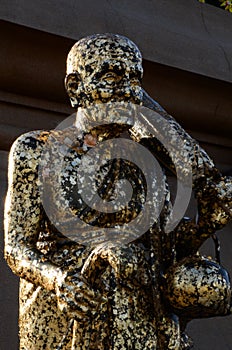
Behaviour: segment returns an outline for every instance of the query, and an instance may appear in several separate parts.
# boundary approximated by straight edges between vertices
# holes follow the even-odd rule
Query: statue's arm
[[[15,274],[37,285],[41,285],[48,290],[54,290],[57,277],[59,276],[60,272],[57,266],[46,260],[43,254],[36,249],[36,244],[38,237],[42,215],[42,205],[38,185],[38,167],[43,145],[47,135],[40,132],[31,132],[21,136],[16,140],[11,149],[9,159],[8,184],[8,190],[5,207],[5,257],[9,265]]]
[[[14,143],[10,152],[9,165],[9,186],[6,200],[5,211],[5,257],[13,272],[19,276],[36,285],[55,292],[58,298],[58,304],[62,310],[67,310],[69,314],[75,317],[82,317],[87,311],[94,310],[102,299],[99,294],[84,283],[80,275],[71,267],[74,273],[70,273],[68,266],[62,269],[50,260],[38,250],[36,246],[43,212],[38,182],[38,168],[42,150],[49,133],[41,132],[31,132],[21,136]],[[86,310],[86,305],[90,306]]]
[[[185,141],[183,144],[183,149],[179,150],[172,154],[156,139],[148,135],[147,138],[142,139],[141,143],[150,148],[155,156],[159,159],[162,164],[176,175],[176,171],[175,166],[172,161],[172,157],[182,156],[184,159],[184,154],[188,154],[188,163],[191,164],[193,189],[197,202],[198,215],[196,220],[188,221],[183,219],[176,229],[177,239],[177,250],[185,251],[186,255],[195,252],[206,239],[216,231],[224,227],[232,219],[232,178],[228,177],[223,177],[216,168],[213,162],[207,154],[193,138],[155,101],[144,91],[144,106],[153,110],[163,117],[172,127],[180,138]],[[178,162],[178,165],[184,167],[185,163]],[[175,151],[175,144],[173,148]]]
[[[185,217],[175,229],[176,239],[176,249],[179,260],[180,258],[196,253],[197,251],[204,242],[217,231],[221,229],[231,221],[232,215],[232,178],[219,176],[221,177],[217,179],[210,177],[201,180],[202,184],[197,185],[195,189],[195,195],[197,199],[197,204],[198,214],[196,219],[192,220],[186,220]]]
[[[180,136],[185,142],[182,150],[188,154],[187,160],[188,164],[191,164],[192,180],[192,186],[195,198],[196,198],[197,212],[196,218],[189,220],[183,219],[176,229],[176,246],[177,254],[180,257],[196,253],[196,252],[204,242],[207,239],[217,231],[226,226],[232,220],[232,178],[223,176],[215,166],[213,161],[197,142],[171,117],[167,116],[170,122]],[[183,163],[183,171],[184,169],[185,163]],[[178,150],[176,155],[178,158]]]

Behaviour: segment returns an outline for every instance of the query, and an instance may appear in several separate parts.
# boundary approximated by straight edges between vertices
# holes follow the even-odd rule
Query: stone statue
[[[200,256],[197,251],[204,241],[228,223],[231,218],[232,199],[231,178],[223,177],[197,142],[190,137],[170,115],[141,88],[141,80],[143,71],[141,54],[135,44],[125,37],[112,34],[99,34],[84,38],[75,44],[68,55],[65,85],[72,104],[81,120],[76,146],[71,149],[66,159],[69,166],[64,186],[66,201],[72,208],[73,212],[94,225],[101,227],[128,222],[142,209],[145,189],[141,172],[130,171],[130,163],[124,160],[123,166],[117,161],[111,162],[100,177],[98,187],[105,199],[114,188],[114,184],[121,175],[127,176],[132,184],[134,194],[130,205],[118,217],[115,213],[106,215],[80,204],[78,195],[74,194],[76,169],[83,155],[103,140],[114,138],[123,132],[130,139],[144,146],[162,163],[163,169],[175,173],[176,169],[166,149],[154,135],[146,134],[139,125],[131,127],[130,123],[116,119],[106,125],[87,130],[88,118],[83,111],[90,107],[97,108],[103,104],[111,102],[127,102],[146,107],[162,116],[185,141],[185,147],[191,161],[193,188],[197,202],[198,216],[193,219],[183,218],[172,232],[164,234],[164,224],[172,209],[169,186],[165,182],[165,199],[159,219],[140,237],[126,244],[83,244],[69,238],[59,230],[44,209],[41,197],[38,169],[42,153],[49,139],[66,138],[65,130],[30,132],[19,137],[12,147],[9,160],[9,188],[6,201],[5,218],[5,257],[13,272],[20,277],[20,350],[63,349],[100,350],[133,349],[144,350],[191,349],[191,341],[184,331],[188,321],[194,318],[231,314],[231,292],[228,274],[217,262]],[[48,186],[49,196],[59,204],[54,188]]]

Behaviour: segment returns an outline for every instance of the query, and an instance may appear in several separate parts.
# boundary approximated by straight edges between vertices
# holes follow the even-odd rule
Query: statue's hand
[[[214,225],[215,229],[219,229],[222,228],[231,221],[232,217],[232,177],[222,177],[216,184],[212,181],[208,181],[207,185],[197,193],[197,197],[199,202],[200,211],[199,212],[199,222],[204,221],[205,217]]]
[[[223,177],[219,183],[215,186],[215,191],[216,189],[218,201],[220,206],[224,212],[228,222],[232,219],[232,177]]]
[[[106,299],[101,296],[99,292],[94,290],[90,287],[86,283],[83,278],[81,278],[79,274],[67,274],[63,273],[57,280],[56,287],[56,293],[58,301],[58,306],[61,311],[67,313],[69,317],[82,321],[82,322],[86,319],[92,318],[96,313],[101,303],[106,302]]]
[[[96,267],[98,267],[98,271],[104,270],[106,268],[106,264],[111,266],[113,269],[117,278],[129,282],[132,284],[142,285],[146,285],[150,284],[151,280],[149,268],[145,255],[145,251],[141,248],[135,245],[125,246],[116,246],[107,244],[103,244],[95,248],[90,255],[83,266],[82,273],[87,279],[92,284],[96,278]]]

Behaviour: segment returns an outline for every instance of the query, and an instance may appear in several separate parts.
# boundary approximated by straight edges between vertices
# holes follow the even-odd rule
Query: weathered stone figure
[[[229,314],[231,310],[231,294],[229,278],[225,270],[217,263],[197,255],[198,249],[205,240],[228,223],[231,217],[231,179],[222,177],[208,156],[192,138],[154,101],[141,89],[142,67],[142,57],[137,47],[125,37],[109,34],[85,37],[75,44],[68,55],[67,64],[66,88],[73,106],[79,110],[103,103],[126,101],[145,106],[161,114],[186,141],[185,145],[192,163],[193,186],[198,206],[198,220],[183,219],[171,234],[164,234],[163,230],[166,218],[172,209],[168,186],[166,186],[165,201],[159,220],[141,237],[126,245],[95,247],[82,245],[67,238],[52,225],[43,208],[39,187],[38,168],[42,152],[49,138],[66,137],[62,131],[38,131],[30,132],[18,138],[12,147],[9,163],[9,188],[6,201],[5,222],[6,241],[5,256],[14,273],[21,277],[20,286],[20,350],[62,349],[101,350],[116,349],[166,350],[171,349],[190,349],[191,343],[184,331],[187,322],[193,318]],[[118,169],[129,178],[135,193],[129,206],[119,217],[113,214],[106,216],[83,206],[74,195],[76,167],[83,154],[103,140],[117,136],[122,132],[149,149],[163,163],[164,167],[176,172],[165,147],[153,136],[144,134],[144,130],[116,120],[110,124],[87,130],[87,117],[83,117],[82,126],[76,144],[67,157],[69,165],[64,190],[74,213],[103,227],[128,221],[141,209],[145,190],[141,173],[130,170],[128,161],[121,167],[112,162],[101,179],[99,187],[106,182],[109,192],[117,179]],[[57,201],[56,195],[51,188],[50,197]]]

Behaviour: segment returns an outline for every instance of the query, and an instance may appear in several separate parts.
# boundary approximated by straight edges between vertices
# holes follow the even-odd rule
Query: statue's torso
[[[115,349],[157,349],[157,322],[154,305],[154,289],[159,290],[158,285],[142,285],[133,282],[133,278],[118,279],[109,265],[102,274],[100,279],[102,283],[100,287],[104,294],[104,288],[107,288],[108,302],[99,306],[98,312],[95,318],[91,320],[86,320],[79,324],[76,322],[69,328],[70,321],[66,314],[62,314],[58,308],[55,294],[22,280],[21,287],[20,304],[21,349],[30,348],[32,343],[39,349],[56,349],[65,334],[63,349],[82,349]],[[46,258],[62,268],[74,269],[79,272],[91,250],[89,247],[85,248],[76,242],[72,242],[59,232],[45,214],[41,223],[41,231],[38,236],[37,247]],[[76,188],[77,165],[80,161],[83,154],[89,150],[88,145],[84,144],[84,136],[78,140],[78,148],[76,144],[66,156],[62,186],[64,193],[70,204],[75,215],[80,209]],[[180,339],[179,328],[177,318],[173,322],[172,317],[167,316],[164,309],[159,308],[163,315],[163,329],[162,333],[166,333],[171,349],[179,349]],[[149,239],[149,235],[145,235],[134,243],[146,251],[147,259],[146,265],[151,273],[151,243]],[[46,159],[46,151],[47,139],[54,137],[53,134],[34,133],[34,138],[44,139],[43,146],[33,152],[42,152]],[[138,188],[141,197],[144,190],[138,172],[133,172],[132,177],[133,185]],[[130,218],[132,213],[140,210],[135,205],[140,205],[137,195],[122,220]],[[101,215],[88,209],[87,218],[90,212],[95,221],[102,225],[107,219],[106,215]],[[119,178],[118,167],[114,172],[112,164],[105,171],[106,177],[110,175],[114,182]],[[50,188],[50,196],[56,200],[57,196],[56,186],[52,187],[50,181],[57,179],[54,173],[47,183]],[[129,166],[126,162],[121,168],[126,175]],[[153,234],[159,236],[159,230],[158,226],[153,230]],[[111,217],[111,222],[117,221],[117,217],[114,213]],[[101,185],[104,181],[104,175],[100,180]],[[153,279],[153,284],[159,282]],[[108,181],[109,191],[111,187]]]

